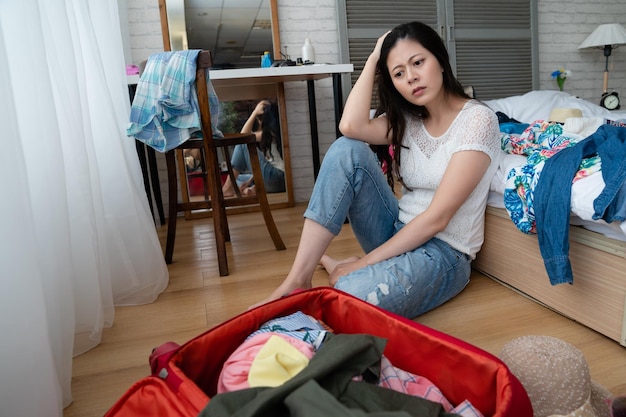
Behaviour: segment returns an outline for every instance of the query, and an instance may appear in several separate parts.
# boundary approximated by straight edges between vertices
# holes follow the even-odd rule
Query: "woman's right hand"
[[[265,100],[261,100],[263,101],[258,102],[253,113],[254,115],[259,116],[263,115],[265,106],[269,103]]]
[[[376,70],[380,57],[383,43],[385,39],[391,31],[388,31],[378,38],[374,48],[367,60],[345,103],[342,117],[339,124],[339,128],[342,134],[346,136],[364,141],[370,144],[377,144],[388,145],[389,131],[386,117],[370,118],[371,105],[376,75]]]
[[[382,36],[378,38],[377,42],[371,54],[370,55],[371,58],[376,60],[376,62],[379,60],[383,42],[387,36],[391,31],[390,29],[389,31],[385,32]]]
[[[263,117],[265,107],[268,101],[262,100],[258,102],[255,108],[249,116],[245,123],[240,132],[243,133],[257,133],[257,142],[261,140],[260,132],[261,132],[260,126],[262,123],[262,115]],[[255,123],[259,125],[256,132],[252,132],[255,127]]]

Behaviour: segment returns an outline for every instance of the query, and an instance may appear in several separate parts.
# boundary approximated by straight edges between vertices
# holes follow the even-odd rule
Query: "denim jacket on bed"
[[[605,186],[593,203],[594,209],[593,219],[603,219],[609,223],[615,220],[623,221],[626,217],[626,128],[613,126],[607,124],[601,126],[596,132],[576,145],[562,150],[547,160],[534,192],[535,213],[539,246],[551,284],[573,283],[573,276],[568,256],[569,248],[569,225],[572,181],[582,159],[597,153],[601,159],[601,170]]]

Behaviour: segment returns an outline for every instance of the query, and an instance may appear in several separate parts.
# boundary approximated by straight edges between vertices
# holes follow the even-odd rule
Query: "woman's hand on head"
[[[379,60],[383,42],[387,36],[391,31],[392,30],[389,30],[379,37],[375,46],[370,56],[371,57],[377,61]]]
[[[379,38],[373,50],[369,56],[357,80],[352,88],[344,106],[344,110],[339,124],[339,128],[342,134],[348,137],[358,139],[366,142],[370,144],[380,144],[385,145],[389,144],[390,132],[387,119],[383,116],[372,119],[370,116],[373,91],[376,79],[376,69],[380,58],[383,41],[391,31],[388,31]]]
[[[257,116],[263,115],[265,106],[269,103],[265,100],[261,100],[263,101],[258,102],[255,108],[254,113],[254,114],[259,115]]]

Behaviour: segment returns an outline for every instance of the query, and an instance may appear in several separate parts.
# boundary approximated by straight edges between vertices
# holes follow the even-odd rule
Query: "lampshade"
[[[580,45],[578,49],[597,47],[602,47],[609,45],[614,47],[622,44],[626,44],[626,30],[620,23],[613,23],[611,24],[603,24],[597,27]]]

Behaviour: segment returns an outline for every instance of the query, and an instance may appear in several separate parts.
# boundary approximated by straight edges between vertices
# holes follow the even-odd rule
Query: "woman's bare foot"
[[[290,294],[297,289],[308,289],[313,287],[313,277],[320,260],[335,235],[319,223],[309,219],[305,219],[300,240],[294,261],[290,270],[286,277],[278,287],[271,295],[259,303],[254,304],[251,308],[256,307],[269,301],[275,300]]]
[[[256,194],[253,182],[254,178],[250,178],[241,184],[239,187],[242,195],[247,196],[251,196]]]
[[[285,280],[271,295],[263,300],[248,307],[249,310],[259,306],[275,300],[290,294],[294,291],[298,289],[307,289],[312,288],[311,282],[292,283]]]
[[[224,197],[231,197],[235,196],[235,191],[232,183],[230,179],[230,177],[227,177],[222,188],[222,192]]]
[[[247,196],[251,196],[256,195],[256,193],[254,185],[250,187],[242,187],[241,190],[242,195]]]
[[[324,267],[328,274],[331,274],[338,264],[349,262],[353,262],[359,260],[360,258],[356,256],[350,257],[342,260],[338,260],[331,257],[325,254],[320,260],[320,264]]]

